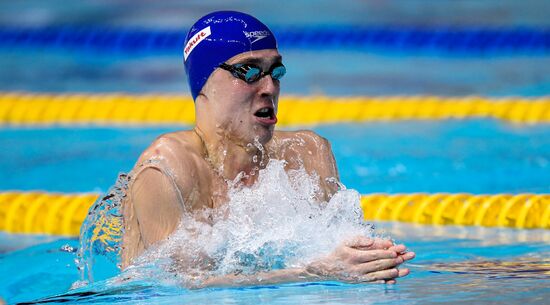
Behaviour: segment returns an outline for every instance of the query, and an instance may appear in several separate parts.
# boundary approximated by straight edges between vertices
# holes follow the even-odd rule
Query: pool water
[[[515,125],[499,121],[477,119],[457,121],[410,121],[328,125],[313,127],[315,131],[330,140],[343,183],[361,193],[385,192],[390,193],[427,192],[465,192],[477,194],[514,193],[546,193],[550,191],[550,125]],[[10,149],[0,150],[0,176],[2,189],[34,190],[39,189],[60,192],[105,192],[114,182],[119,172],[127,172],[132,168],[140,153],[160,134],[190,127],[182,126],[152,127],[90,127],[14,128],[0,128],[0,143]]]
[[[281,94],[346,96],[361,95],[431,95],[452,96],[475,95],[502,96],[541,96],[550,93],[550,56],[448,57],[395,53],[383,50],[370,52],[347,50],[322,51],[281,49],[287,71],[281,86]],[[84,51],[68,51],[44,52],[40,50],[6,50],[0,49],[0,64],[3,68],[0,78],[0,90],[67,93],[78,92],[180,93],[189,94],[185,73],[180,57],[163,55],[153,56],[142,56]]]
[[[426,226],[392,223],[376,223],[377,231],[405,244],[417,253],[417,258],[406,265],[413,273],[394,286],[380,285],[351,285],[339,283],[302,283],[233,289],[212,289],[193,291],[157,281],[137,281],[121,284],[113,280],[105,280],[74,290],[67,290],[81,277],[74,264],[79,240],[56,237],[26,236],[1,234],[0,274],[7,275],[0,278],[0,294],[10,302],[38,301],[50,303],[70,301],[74,302],[135,304],[139,302],[161,304],[209,302],[247,304],[251,302],[289,304],[301,302],[331,304],[391,304],[397,301],[425,304],[445,302],[487,304],[503,302],[514,303],[543,304],[550,282],[550,233],[546,230],[523,230],[492,228]],[[547,126],[517,126],[490,120],[403,122],[321,126],[314,129],[331,140],[343,181],[361,193],[380,192],[454,192],[493,193],[548,192],[548,165],[550,145]],[[45,129],[25,128],[5,128],[0,131],[0,139],[15,149],[0,152],[5,186],[26,190],[41,189],[64,192],[92,191],[103,192],[113,183],[119,171],[129,170],[142,149],[159,134],[182,127],[142,128],[71,128],[57,127]],[[81,168],[76,174],[72,168]]]
[[[378,232],[406,244],[418,257],[407,265],[412,274],[393,285],[352,285],[335,282],[305,283],[225,289],[188,290],[166,282],[141,280],[121,283],[117,278],[102,280],[81,288],[69,290],[80,277],[75,262],[78,240],[54,236],[11,235],[0,232],[0,297],[11,303],[26,302],[42,303],[193,304],[211,303],[228,304],[394,304],[398,302],[409,304],[455,303],[460,304],[546,304],[550,291],[550,232],[546,230],[522,230],[494,228],[424,226],[395,223],[375,223]],[[466,120],[385,122],[317,126],[312,129],[331,141],[343,183],[361,193],[464,192],[478,194],[550,192],[550,125],[518,125],[492,120],[470,119]],[[273,26],[391,25],[440,27],[465,26],[512,27],[516,26],[549,27],[549,3],[541,1],[490,0],[481,2],[427,1],[316,1],[316,11],[311,10],[311,1],[300,0],[281,6],[279,1],[264,1],[260,4],[238,1],[170,1],[159,3],[148,1],[132,1],[131,6],[106,1],[36,1],[0,3],[0,26],[15,25],[36,26],[51,25],[114,26],[179,29],[188,27],[198,16],[215,9],[240,9],[251,13]],[[280,49],[289,72],[282,83],[283,94],[344,96],[359,95],[423,95],[464,96],[468,95],[536,97],[550,95],[550,55],[451,56],[380,49],[364,50],[311,50],[305,49]],[[124,127],[98,126],[8,127],[0,127],[0,190],[40,190],[54,192],[105,192],[115,181],[118,173],[129,171],[142,150],[160,134],[189,126]],[[29,49],[22,47],[0,49],[0,90],[61,93],[84,92],[174,93],[189,94],[180,56],[148,54],[144,55],[111,54],[93,50]]]
[[[445,302],[456,304],[492,304],[499,303],[522,304],[544,304],[550,288],[550,232],[543,230],[523,230],[490,228],[438,227],[389,223],[377,223],[378,230],[388,232],[399,242],[404,242],[417,253],[417,258],[406,266],[413,272],[409,277],[399,280],[397,285],[379,285],[375,284],[353,285],[334,282],[318,283],[308,283],[223,289],[188,290],[154,281],[138,281],[124,284],[102,281],[90,286],[66,292],[72,282],[80,278],[74,267],[74,253],[70,251],[79,244],[76,239],[62,239],[2,255],[1,274],[11,274],[0,280],[3,295],[12,303],[34,300],[40,303],[72,302],[102,304],[114,303],[119,304],[200,304],[214,301],[218,304],[248,304],[252,303],[273,304],[393,304],[400,301],[409,304],[437,304]],[[20,269],[24,265],[33,267]]]

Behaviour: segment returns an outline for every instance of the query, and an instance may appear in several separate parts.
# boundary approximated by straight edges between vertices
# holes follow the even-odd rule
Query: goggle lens
[[[249,83],[257,81],[260,77],[262,73],[262,72],[259,68],[250,66],[249,65],[248,69],[244,75],[245,80],[248,84]]]
[[[282,78],[286,73],[286,68],[284,65],[280,65],[273,68],[271,72],[271,77],[276,80],[278,80]]]
[[[223,63],[219,67],[232,73],[234,77],[238,78],[248,83],[252,83],[257,81],[264,76],[269,74],[275,80],[280,80],[286,73],[286,69],[284,65],[279,63],[271,67],[269,71],[262,71],[258,66],[251,64],[240,64],[230,65]]]

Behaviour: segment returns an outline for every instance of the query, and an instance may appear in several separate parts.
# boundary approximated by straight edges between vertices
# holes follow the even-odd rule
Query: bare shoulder
[[[315,140],[324,139],[324,138],[312,130],[307,130],[287,131],[283,131],[277,130],[274,132],[274,136],[281,139],[286,138],[286,139],[293,138],[300,138],[308,140]]]
[[[148,167],[157,167],[161,172],[168,173],[172,177],[179,187],[181,191],[187,193],[196,186],[196,180],[191,177],[196,177],[200,172],[201,162],[204,163],[200,153],[201,144],[195,139],[193,131],[179,131],[161,135],[143,152],[136,163],[132,172],[135,178],[144,170]]]
[[[180,131],[163,134],[156,138],[154,142],[146,149],[143,152],[136,163],[136,167],[140,166],[145,162],[149,160],[162,160],[167,163],[165,165],[175,168],[182,166],[189,167],[193,164],[193,160],[197,152],[193,140],[192,131]]]
[[[331,148],[328,140],[311,130],[300,130],[296,131],[276,131],[272,141],[273,149],[282,153],[296,153],[310,155],[314,155],[331,153]]]
[[[136,257],[151,245],[164,239],[175,230],[180,221],[183,211],[187,208],[186,199],[195,185],[189,173],[196,171],[196,166],[192,158],[194,152],[192,138],[186,131],[163,134],[158,137],[141,155],[131,173],[131,181],[128,194],[123,205],[123,214],[125,231],[123,239],[122,265],[127,266],[135,256]],[[159,162],[147,163],[155,160]]]
[[[273,157],[287,161],[286,169],[293,169],[304,168],[308,173],[313,174],[319,178],[320,192],[317,196],[318,198],[327,201],[338,190],[338,186],[334,181],[339,181],[339,176],[336,164],[329,141],[311,130],[301,130],[299,131],[280,131],[276,132],[270,144],[274,145],[270,149]]]

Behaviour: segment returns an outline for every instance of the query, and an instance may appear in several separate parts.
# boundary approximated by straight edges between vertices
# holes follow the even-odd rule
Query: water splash
[[[322,198],[318,176],[308,174],[305,169],[285,171],[285,161],[271,159],[265,169],[258,171],[258,180],[251,186],[244,186],[240,181],[240,175],[233,181],[228,181],[228,203],[216,210],[208,209],[198,212],[203,215],[184,214],[180,225],[174,233],[156,247],[151,247],[120,275],[114,278],[114,282],[125,282],[129,279],[154,279],[193,286],[210,277],[232,274],[252,274],[257,272],[304,266],[317,258],[327,255],[341,242],[357,235],[372,236],[372,226],[364,222],[360,202],[360,195],[354,190],[349,190],[339,183],[339,190],[327,203],[317,198]],[[116,183],[107,194],[93,205],[81,230],[81,244],[76,261],[81,274],[81,281],[75,283],[72,287],[80,287],[92,282],[113,277],[119,273],[121,245],[123,232],[121,205],[127,193],[132,173],[128,175],[121,174]],[[162,162],[156,162],[154,166],[163,167]],[[208,222],[198,220],[207,218]]]
[[[317,200],[319,192],[319,178],[308,174],[304,169],[285,171],[285,161],[269,160],[265,169],[259,171],[258,181],[252,187],[246,187],[236,182],[231,183],[228,193],[229,201],[223,208],[216,210],[204,210],[201,219],[211,219],[210,223],[197,221],[196,216],[184,215],[180,226],[169,238],[157,247],[151,248],[135,261],[131,268],[132,276],[139,276],[139,267],[154,265],[172,274],[185,284],[195,284],[209,277],[230,274],[250,274],[261,271],[304,266],[313,260],[329,253],[344,240],[359,235],[372,236],[372,227],[363,221],[363,214],[359,204],[360,196],[356,191],[343,188],[334,195],[329,202],[322,202]],[[151,276],[150,268],[146,268],[147,277]]]
[[[121,203],[127,192],[130,176],[126,174],[119,174],[115,185],[109,190],[105,196],[99,198],[90,208],[81,228],[80,237],[80,244],[75,261],[77,267],[80,273],[80,281],[73,283],[73,288],[80,287],[95,281],[111,277],[119,273],[121,245],[123,233],[123,227],[121,209]]]

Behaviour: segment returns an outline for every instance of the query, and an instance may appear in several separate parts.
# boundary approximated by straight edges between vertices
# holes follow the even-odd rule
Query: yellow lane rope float
[[[525,124],[550,123],[550,97],[532,98],[503,98],[463,97],[457,98],[426,96],[400,97],[307,97],[283,96],[280,100],[278,117],[280,126],[299,125],[311,125],[328,123],[359,122],[386,120],[434,120],[445,119],[490,118]],[[0,93],[0,124],[9,125],[96,124],[194,124],[194,104],[189,96],[162,95],[93,94],[95,95],[71,94],[54,95],[50,94]]]
[[[417,193],[419,194],[371,194],[362,196],[361,201],[365,219],[370,220],[392,221],[436,225],[454,225],[521,228],[528,229],[550,229],[550,194],[502,194],[492,195],[448,194],[444,193],[432,194]],[[0,196],[0,230],[12,233],[48,234],[72,236],[78,236],[81,225],[85,218],[92,203],[98,198],[99,194],[66,194],[35,192],[2,192]]]

